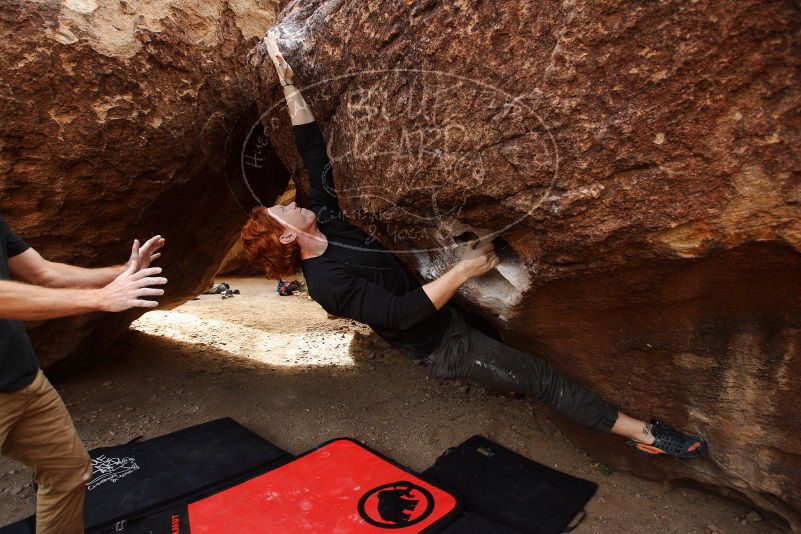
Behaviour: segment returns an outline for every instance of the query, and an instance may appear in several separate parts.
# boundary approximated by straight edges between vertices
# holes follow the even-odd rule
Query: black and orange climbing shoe
[[[651,420],[651,432],[655,439],[651,445],[631,440],[627,443],[636,447],[642,454],[649,455],[656,455],[665,454],[684,459],[697,457],[706,452],[707,446],[706,442],[702,437],[683,433],[656,420]]]

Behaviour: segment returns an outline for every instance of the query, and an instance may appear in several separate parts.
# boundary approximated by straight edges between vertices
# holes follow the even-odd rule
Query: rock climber
[[[37,485],[36,530],[38,534],[83,534],[83,505],[86,485],[92,473],[91,461],[61,398],[43,373],[22,321],[36,321],[98,311],[118,312],[133,308],[153,308],[158,302],[144,298],[162,295],[164,290],[156,287],[167,283],[166,278],[160,277],[161,268],[149,266],[159,255],[166,241],[158,234],[141,246],[138,240],[134,241],[127,265],[90,269],[48,261],[12,231],[4,219],[0,216],[0,450],[2,454],[19,461],[34,470]]]
[[[424,366],[428,375],[440,379],[466,379],[494,390],[523,393],[543,402],[564,416],[587,427],[624,436],[644,454],[691,458],[699,456],[707,449],[703,437],[681,432],[655,419],[648,423],[631,417],[580,384],[570,379],[539,357],[513,348],[486,334],[470,322],[464,312],[449,302],[462,284],[495,268],[501,262],[491,242],[475,240],[467,245],[460,261],[439,278],[422,285],[396,257],[346,218],[340,208],[332,179],[332,170],[322,133],[301,93],[294,84],[294,73],[278,48],[276,31],[271,30],[257,48],[260,62],[268,54],[277,72],[289,112],[297,148],[308,171],[310,210],[295,204],[254,207],[241,234],[249,261],[273,277],[294,274],[300,268],[305,278],[309,295],[331,314],[356,320],[368,325],[381,337],[416,363]]]

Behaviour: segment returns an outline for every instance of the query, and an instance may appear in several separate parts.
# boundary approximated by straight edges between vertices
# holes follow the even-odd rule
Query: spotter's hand
[[[110,312],[120,312],[134,307],[151,308],[158,306],[158,301],[143,298],[146,297],[157,297],[164,294],[164,290],[158,287],[167,283],[167,278],[158,276],[163,270],[159,267],[152,267],[142,268],[142,259],[138,240],[134,240],[131,253],[131,258],[122,273],[106,286],[96,291],[99,309]],[[148,258],[152,257],[153,244],[148,247],[143,247]],[[157,236],[147,242],[157,243],[159,236]]]
[[[125,267],[134,266],[134,272],[143,269],[149,268],[152,262],[158,259],[162,255],[159,251],[165,244],[165,239],[159,235],[151,237],[142,247],[138,247],[138,240],[135,240],[131,256]]]

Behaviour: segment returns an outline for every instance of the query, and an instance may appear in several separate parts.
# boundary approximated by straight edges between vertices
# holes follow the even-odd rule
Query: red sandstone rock
[[[240,238],[234,244],[220,264],[221,266],[216,275],[217,278],[224,276],[255,276],[264,274],[262,270],[250,263],[245,254],[243,242]]]
[[[11,225],[47,258],[90,267],[125,262],[132,240],[160,233],[168,239],[162,264],[170,281],[163,305],[177,304],[205,289],[246,219],[245,212],[235,203],[226,176],[241,203],[251,201],[239,176],[242,141],[257,117],[244,75],[245,55],[277,13],[276,2],[201,0],[186,2],[101,2],[83,0],[36,2],[10,0],[0,3],[0,124],[0,211]],[[53,320],[31,329],[42,362],[62,368],[91,359],[140,312]],[[269,203],[284,189],[288,178],[274,159],[267,157],[261,169],[253,169],[260,195]]]
[[[600,3],[587,1],[479,3],[420,1],[376,6],[353,0],[298,0],[282,13],[280,44],[329,140],[337,189],[349,216],[390,248],[414,253],[402,255],[427,280],[443,272],[454,257],[440,247],[454,244],[454,234],[497,232],[505,241],[500,268],[461,291],[461,302],[495,321],[510,344],[539,354],[638,417],[656,416],[682,428],[701,431],[710,439],[710,457],[693,462],[637,458],[622,440],[568,428],[581,443],[606,462],[652,477],[693,480],[781,515],[794,529],[801,530],[801,428],[801,253],[801,15],[794,1]],[[253,75],[265,124],[283,162],[296,174],[299,166],[269,60]]]

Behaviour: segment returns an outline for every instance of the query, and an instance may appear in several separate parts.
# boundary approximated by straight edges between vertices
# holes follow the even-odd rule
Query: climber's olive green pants
[[[608,432],[617,420],[618,409],[581,385],[567,378],[544,360],[533,355],[515,349],[485,334],[467,322],[463,312],[454,306],[446,305],[442,310],[448,314],[448,325],[438,349],[421,361],[430,376],[442,379],[467,379],[493,390],[523,393],[543,402],[561,414],[582,425]]]
[[[34,470],[38,488],[36,508],[36,534],[83,534],[83,510],[86,482],[91,477],[92,467],[90,458],[76,431],[63,401],[40,369],[37,376],[29,386],[13,392],[0,392],[0,451],[4,455],[17,460]]]

